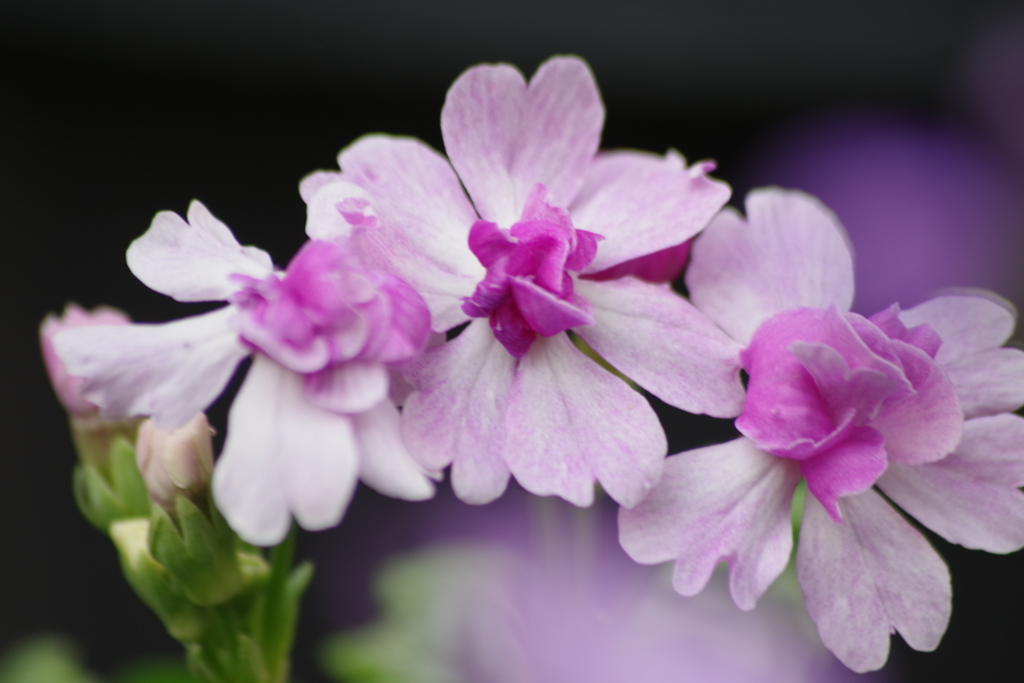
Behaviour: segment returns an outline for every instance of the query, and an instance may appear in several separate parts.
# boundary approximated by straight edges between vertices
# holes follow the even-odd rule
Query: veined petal
[[[212,312],[168,323],[86,327],[67,330],[56,335],[53,340],[55,349],[71,375],[86,378],[82,394],[101,408],[101,415],[106,419],[120,419],[141,415],[152,416],[162,430],[172,431],[184,425],[213,402],[227,383],[239,362],[249,354],[227,322],[236,312],[232,305]]]
[[[643,396],[576,349],[565,334],[536,340],[528,353],[519,360],[507,405],[505,459],[514,476],[524,488],[538,495],[558,495],[579,506],[589,505],[593,499],[593,484],[596,479],[613,499],[627,507],[635,506],[658,480],[667,448],[665,436],[656,415]]]
[[[370,205],[361,211],[366,215],[373,213],[378,225],[356,231],[354,238],[366,267],[396,275],[404,280],[423,297],[431,313],[433,330],[442,332],[460,324],[469,318],[461,310],[463,299],[470,296],[486,271],[470,250],[468,244],[469,231],[477,217],[447,159],[415,139],[373,135],[359,139],[339,155],[343,179],[365,190],[370,198]]]
[[[692,302],[737,341],[746,344],[763,321],[779,312],[798,307],[827,308],[834,305],[841,311],[848,311],[852,303],[854,288],[852,257],[846,234],[833,213],[815,199],[805,193],[769,188],[751,191],[746,200],[747,220],[728,208],[719,213],[694,243],[686,279]]]
[[[718,563],[724,559],[730,564],[730,586],[733,599],[741,609],[752,610],[760,596],[785,568],[792,550],[791,509],[793,491],[801,478],[796,462],[775,457],[758,450],[749,439],[742,437],[729,442],[676,454],[667,459],[662,479],[644,500],[633,509],[619,509],[619,536],[623,548],[637,562],[649,564],[676,560],[673,583],[679,593],[690,597],[702,591]]]
[[[306,397],[313,403],[325,410],[340,413],[360,413],[371,409],[382,401],[388,396],[389,378],[387,368],[382,363],[353,361],[328,368],[320,372],[305,376]]]
[[[424,500],[432,497],[434,493],[434,483],[408,453],[401,438],[399,412],[390,400],[384,400],[370,410],[351,416],[359,446],[360,461],[359,474],[361,480],[379,492],[394,497],[409,500]]]
[[[411,455],[427,470],[438,471],[452,463],[452,485],[459,498],[473,504],[487,503],[500,496],[507,485],[509,470],[502,457],[506,435],[505,414],[516,362],[494,336],[486,320],[474,320],[456,339],[429,349],[403,369],[403,375],[418,389],[406,398],[401,419],[403,439]]]
[[[697,234],[728,201],[731,191],[727,184],[709,178],[700,164],[687,170],[684,157],[672,149],[663,157],[654,154],[630,151],[604,152],[596,156],[588,168],[583,186],[570,208],[575,227],[605,236],[595,258],[584,272],[596,273],[626,261],[679,245]]]
[[[744,392],[740,379],[740,347],[683,297],[676,294],[666,285],[649,284],[630,278],[605,282],[576,281],[576,291],[593,305],[594,324],[574,330],[589,346],[617,369],[666,402],[689,412],[707,414],[717,417],[733,417],[742,411]]]
[[[565,207],[573,201],[583,183],[587,167],[597,150],[604,118],[604,110],[593,76],[585,63],[576,57],[554,57],[540,66],[528,86],[522,74],[511,65],[478,65],[463,73],[450,88],[442,112],[442,131],[446,151],[482,218],[506,227],[518,220],[531,190],[537,182],[546,185],[551,205]]]
[[[951,586],[947,567],[925,538],[872,489],[839,501],[844,522],[836,524],[813,496],[807,496],[797,553],[797,571],[808,613],[816,623],[823,643],[848,667],[858,672],[879,669],[887,660],[890,634],[895,628],[913,649],[928,651],[936,648],[948,624],[951,608]]]
[[[969,418],[1015,411],[1024,404],[1024,351],[1016,348],[1000,347],[978,352],[948,363],[944,367],[954,387],[965,417]]]
[[[942,343],[935,358],[939,363],[950,364],[977,353],[1002,346],[1013,332],[1016,320],[1016,311],[1012,304],[992,293],[979,291],[974,293],[940,296],[900,313],[900,319],[908,328],[927,323],[941,336]]]
[[[190,204],[187,222],[176,213],[163,211],[156,214],[148,231],[131,243],[127,253],[128,266],[136,277],[151,289],[183,302],[227,300],[239,287],[229,279],[231,275],[240,274],[259,279],[272,272],[273,266],[268,254],[254,247],[242,247],[227,227],[210,213],[203,204],[196,200]]]
[[[259,545],[276,545],[286,536],[292,512],[303,528],[316,531],[339,523],[354,489],[358,467],[356,444],[350,419],[321,409],[306,400],[301,376],[277,364],[265,356],[258,354],[229,414],[228,432],[223,453],[215,468],[213,487],[216,503],[234,530],[246,541]]]
[[[1024,494],[1017,488],[1024,485],[1024,418],[1009,414],[972,419],[965,423],[963,437],[953,453],[940,461],[917,466],[893,464],[877,484],[887,496],[923,524],[950,542],[995,553],[1012,552],[1024,547]]]

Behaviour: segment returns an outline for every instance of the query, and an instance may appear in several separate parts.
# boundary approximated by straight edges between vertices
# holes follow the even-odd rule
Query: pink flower
[[[426,344],[430,316],[420,296],[400,279],[365,268],[344,240],[307,242],[282,274],[274,271],[268,254],[253,247],[241,247],[227,227],[211,215],[200,202],[191,203],[187,222],[172,212],[158,212],[149,230],[128,248],[128,266],[148,287],[181,301],[230,301],[230,306],[170,323],[79,329],[55,337],[55,349],[74,374],[87,379],[82,391],[109,419],[150,414],[158,427],[169,432],[182,427],[217,398],[243,358],[253,355],[253,364],[229,413],[227,440],[214,472],[213,489],[217,504],[233,528],[249,542],[273,546],[286,536],[292,513],[305,529],[323,529],[339,522],[358,477],[383,493],[413,500],[432,496],[432,483],[408,455],[398,433],[398,413],[388,397],[388,369],[414,358]]]
[[[845,234],[833,215],[807,194],[768,189],[752,192],[747,199],[747,221],[729,209],[718,216],[696,242],[687,280],[693,303],[745,347],[741,357],[749,379],[747,400],[736,424],[743,438],[669,457],[661,483],[637,508],[620,511],[620,541],[634,560],[647,563],[675,560],[674,586],[683,595],[700,593],[719,561],[729,562],[731,592],[737,605],[748,610],[788,563],[793,544],[790,520],[793,492],[802,477],[808,484],[796,563],[808,613],[816,622],[823,642],[849,667],[860,672],[880,668],[887,658],[890,633],[896,629],[915,650],[936,648],[950,616],[951,592],[947,567],[925,539],[874,488],[951,542],[1004,553],[1024,546],[1024,495],[1016,488],[1024,482],[1024,419],[1007,413],[1024,404],[1024,352],[1001,347],[1012,331],[1016,315],[993,297],[975,293],[938,297],[905,312],[895,305],[867,319],[848,312],[853,296],[852,261]]]
[[[742,405],[737,345],[667,286],[621,276],[649,269],[655,279],[666,280],[679,271],[681,246],[700,230],[729,197],[728,187],[707,177],[709,162],[688,168],[680,155],[597,151],[605,111],[588,66],[577,58],[557,57],[543,64],[529,83],[510,65],[488,65],[470,68],[451,87],[441,116],[447,159],[417,140],[376,135],[362,138],[339,154],[341,173],[319,172],[307,177],[300,188],[308,206],[307,233],[314,239],[350,234],[367,262],[402,277],[421,293],[430,308],[435,331],[443,332],[471,321],[456,339],[431,349],[402,371],[414,388],[401,414],[403,434],[419,462],[430,471],[451,466],[454,491],[465,501],[484,504],[502,494],[511,473],[533,494],[556,494],[580,506],[592,502],[595,480],[621,505],[635,505],[659,478],[667,445],[662,428],[644,397],[582,353],[565,332],[570,330],[612,365],[663,400],[692,412],[734,417]]]
[[[62,330],[99,325],[130,325],[130,317],[115,308],[101,307],[88,311],[73,303],[69,303],[60,317],[50,313],[43,321],[39,329],[40,342],[43,358],[51,383],[58,398],[68,413],[81,418],[97,412],[97,406],[84,398],[81,393],[84,378],[70,376],[53,347],[53,337]]]

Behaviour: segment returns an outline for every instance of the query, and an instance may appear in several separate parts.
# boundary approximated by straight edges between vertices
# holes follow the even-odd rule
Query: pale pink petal
[[[602,235],[605,239],[600,243],[596,257],[583,272],[596,273],[624,262],[681,244],[699,232],[724,205],[731,193],[728,184],[707,177],[701,164],[687,170],[683,157],[673,150],[664,157],[648,153],[629,151],[604,152],[598,155],[589,166],[583,187],[569,208],[575,227]]]
[[[739,414],[743,406],[744,392],[740,379],[740,347],[683,297],[676,294],[666,285],[647,284],[631,278],[605,282],[577,281],[576,292],[588,300],[594,308],[595,324],[574,330],[590,347],[617,369],[666,402],[689,412],[707,414],[717,417],[732,417]]]
[[[977,291],[968,293],[936,297],[915,307],[900,313],[900,320],[909,327],[925,324],[929,325],[942,337],[942,344],[935,358],[942,364],[952,363],[979,352],[1002,346],[1012,333],[1015,325],[1016,311],[1012,304],[990,292]]]
[[[936,648],[948,624],[951,608],[951,590],[949,573],[945,564],[923,536],[918,532],[876,492],[870,490],[839,501],[844,522],[835,524],[813,496],[806,497],[797,555],[797,571],[808,613],[816,623],[823,643],[848,667],[858,672],[874,670],[884,665],[888,655],[890,634],[896,629],[911,648],[926,651]]]
[[[434,496],[434,486],[432,481],[408,453],[401,438],[399,412],[388,399],[366,412],[351,416],[359,446],[359,475],[361,480],[379,492],[394,497],[409,500],[423,500]]]
[[[963,417],[953,384],[941,367],[922,350],[896,340],[893,347],[899,357],[907,377],[914,386],[915,394],[884,404],[879,415],[868,423],[883,434],[888,461],[908,464],[918,464],[938,460],[952,451],[960,440],[963,424]]]
[[[213,216],[198,200],[190,204],[187,222],[176,213],[163,211],[156,214],[148,231],[131,243],[127,253],[128,266],[136,277],[152,289],[182,302],[227,300],[239,287],[230,279],[232,275],[240,274],[259,279],[272,272],[273,267],[269,255],[254,247],[242,247],[227,227]]]
[[[120,419],[141,415],[151,416],[163,430],[170,431],[181,427],[212,403],[224,388],[238,364],[250,353],[239,341],[237,335],[227,324],[236,311],[232,305],[212,312],[168,323],[86,327],[66,330],[53,338],[54,348],[72,376],[86,378],[81,394],[101,408],[101,415],[107,419]]]
[[[1014,415],[1004,414],[970,420],[965,423],[963,437],[954,453],[937,462],[916,466],[893,464],[877,484],[897,504],[923,524],[950,542],[995,553],[1012,552],[1024,547],[1024,494],[1017,488],[1024,485],[1024,418]]]
[[[306,234],[312,240],[336,240],[350,237],[353,231],[358,228],[372,229],[378,227],[379,220],[373,207],[370,194],[362,188],[354,184],[338,179],[318,188],[316,192],[306,200],[307,208]]]
[[[577,350],[567,336],[561,334],[548,338],[539,338],[518,364],[507,407],[505,459],[518,482],[529,491],[538,495],[558,495],[579,506],[589,505],[593,499],[595,479],[621,506],[632,507],[643,498],[659,478],[667,448],[665,436],[656,415],[642,395]]]
[[[827,308],[834,305],[846,312],[852,304],[854,288],[852,257],[846,234],[835,215],[814,198],[801,192],[768,188],[752,191],[746,198],[747,219],[728,208],[718,214],[695,241],[686,280],[693,303],[740,343],[747,344],[760,323],[779,312],[797,307]]]
[[[457,495],[467,503],[486,504],[501,495],[507,485],[509,472],[502,455],[506,436],[505,414],[515,366],[514,359],[495,338],[486,320],[473,320],[457,338],[427,351],[403,370],[406,379],[418,389],[405,400],[402,416],[402,437],[411,455],[427,470],[438,471],[452,463],[452,484]]]
[[[300,181],[299,188],[300,195],[304,202],[309,203],[318,190],[320,190],[323,186],[337,182],[341,180],[342,174],[338,171],[314,171],[306,176]]]
[[[365,216],[374,215],[378,225],[358,230],[354,236],[366,267],[394,274],[406,281],[423,297],[430,310],[434,331],[445,331],[467,320],[461,309],[463,299],[470,296],[486,272],[468,247],[469,230],[478,217],[446,159],[417,140],[376,135],[362,138],[343,151],[339,157],[344,179],[364,189],[370,195],[370,205],[361,210]]]
[[[366,411],[377,405],[387,397],[389,388],[389,376],[386,367],[380,363],[353,361],[328,368],[320,372],[305,376],[305,386],[307,398],[313,403],[326,410],[341,413],[358,413]]]
[[[977,352],[953,362],[949,362],[944,366],[954,387],[965,417],[969,418],[1015,411],[1024,404],[1024,351],[1016,348],[1000,347]]]
[[[302,377],[258,354],[229,414],[228,431],[223,454],[217,464],[213,484],[216,501],[229,523],[244,540],[260,545],[273,545],[280,542],[287,532],[290,511],[303,528],[316,531],[339,523],[354,490],[358,466],[357,447],[350,419],[321,409],[306,400]]]
[[[480,65],[465,71],[450,88],[442,112],[442,131],[446,151],[482,218],[507,228],[519,219],[528,195],[537,182],[546,185],[551,205],[564,207],[570,204],[582,187],[587,167],[597,150],[604,117],[604,110],[593,76],[585,63],[576,57],[554,57],[540,66],[528,86],[520,71],[509,65]]]
[[[797,462],[761,453],[750,440],[742,437],[729,442],[684,452],[667,458],[661,481],[642,502],[633,509],[619,509],[619,532],[621,545],[634,560],[647,564],[676,560],[673,585],[682,595],[691,596],[702,591],[718,563],[724,560],[730,564],[730,586],[733,599],[742,610],[753,609],[757,600],[785,568],[792,549],[791,508],[793,492],[800,478]]]

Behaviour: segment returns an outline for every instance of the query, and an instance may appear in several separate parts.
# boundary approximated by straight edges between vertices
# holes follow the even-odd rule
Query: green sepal
[[[201,641],[207,626],[208,614],[202,609],[189,601],[182,586],[150,553],[148,544],[150,520],[143,518],[115,521],[110,528],[110,536],[118,550],[124,575],[133,589],[146,605],[151,608],[164,623],[169,633],[177,640],[188,643]]]
[[[243,586],[243,579],[236,548],[236,536],[212,504],[209,518],[186,496],[176,496],[175,503],[177,525],[161,506],[153,505],[149,535],[149,544],[152,554],[183,587],[187,598],[199,606],[213,606],[223,604],[239,593]]]
[[[137,468],[134,448],[122,438],[117,438],[111,446],[109,457],[109,479],[105,477],[98,467],[91,464],[78,464],[73,473],[73,488],[75,500],[81,512],[93,526],[105,533],[109,533],[109,527],[114,521],[148,516],[150,512],[150,502],[145,483]]]

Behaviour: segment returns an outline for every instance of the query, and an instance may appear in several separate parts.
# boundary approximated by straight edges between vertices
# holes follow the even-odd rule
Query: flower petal
[[[965,417],[969,418],[1015,411],[1024,404],[1024,351],[1016,348],[1001,347],[981,351],[945,365],[945,369],[954,387]]]
[[[979,291],[974,293],[940,296],[900,313],[900,320],[909,327],[925,324],[929,325],[942,337],[942,344],[934,359],[945,365],[955,362],[977,353],[1002,346],[1013,332],[1016,319],[1016,311],[1012,304],[992,293]]]
[[[156,214],[148,231],[131,243],[127,253],[128,266],[137,278],[152,289],[182,302],[227,300],[238,288],[230,279],[230,275],[239,274],[259,279],[272,272],[273,267],[269,255],[254,247],[241,247],[227,227],[210,213],[203,204],[196,200],[190,204],[187,223],[176,213],[163,211]]]
[[[402,416],[402,436],[411,455],[427,470],[438,471],[452,463],[452,485],[458,497],[467,503],[480,504],[489,502],[503,494],[510,473],[501,455],[505,440],[505,413],[515,365],[514,359],[495,338],[486,320],[475,320],[454,340],[430,349],[403,369],[403,375],[418,389],[405,400]]]
[[[385,400],[370,410],[351,416],[359,446],[360,456],[359,476],[362,481],[379,492],[386,495],[407,500],[424,500],[434,496],[434,485],[422,468],[415,462],[406,449],[400,434],[399,412],[389,400]]]
[[[596,273],[626,261],[679,245],[697,234],[728,201],[731,191],[727,184],[708,178],[701,163],[687,170],[684,157],[672,149],[663,157],[654,154],[630,151],[605,152],[597,155],[587,170],[585,183],[569,208],[575,227],[604,236],[595,258],[583,272]]]
[[[463,73],[450,88],[442,112],[442,131],[446,151],[482,218],[507,228],[518,220],[531,190],[539,182],[547,187],[551,205],[566,207],[573,201],[582,186],[587,168],[597,150],[605,112],[594,79],[586,63],[575,57],[554,57],[541,65],[527,86],[523,75],[513,67],[505,64],[476,66]]]
[[[742,411],[744,392],[740,379],[739,346],[685,299],[675,293],[666,285],[647,284],[631,278],[605,282],[577,281],[575,290],[592,304],[595,324],[574,330],[589,346],[617,369],[666,402],[689,412],[707,414],[717,417],[733,417]]]
[[[234,530],[246,541],[259,545],[277,545],[288,532],[290,510],[304,529],[317,530],[336,525],[340,520],[355,488],[358,463],[356,444],[350,419],[318,408],[306,399],[301,375],[288,370],[262,355],[257,355],[229,414],[228,431],[223,453],[215,469],[213,487],[216,503]]]
[[[852,257],[846,234],[833,213],[812,197],[800,192],[768,188],[752,191],[746,198],[747,220],[728,208],[718,214],[695,242],[686,278],[692,302],[737,341],[746,344],[762,321],[780,312],[797,307],[827,308],[834,305],[846,312],[852,304],[854,286]]]
[[[509,283],[518,311],[532,330],[543,336],[550,337],[571,328],[593,324],[592,310],[585,298],[575,296],[567,300],[558,297],[534,282],[530,277],[511,277]]]
[[[837,522],[842,521],[837,499],[859,493],[872,486],[886,469],[887,461],[882,435],[876,430],[869,427],[855,427],[840,444],[814,457],[800,462],[801,473],[807,482],[808,489],[825,508],[831,518]]]
[[[787,565],[792,548],[791,509],[793,491],[801,478],[796,462],[769,455],[757,449],[749,439],[741,437],[730,442],[684,452],[667,458],[661,481],[641,503],[632,509],[619,509],[619,540],[627,553],[638,562],[649,564],[676,560],[673,582],[676,590],[683,595],[692,596],[702,591],[718,563],[724,559],[730,564],[730,586],[733,599],[742,610],[753,609],[757,600]]]
[[[823,643],[848,667],[858,672],[879,669],[887,660],[890,634],[895,628],[913,649],[928,651],[936,648],[948,624],[951,608],[951,590],[949,572],[944,562],[921,534],[872,489],[839,501],[844,523],[834,523],[814,496],[806,497],[797,555],[797,571],[808,613],[816,623]]]
[[[249,354],[249,350],[242,346],[227,320],[237,312],[232,305],[212,312],[167,323],[85,327],[67,330],[54,336],[54,348],[72,376],[87,378],[82,390],[83,395],[101,408],[101,415],[106,419],[120,419],[141,415],[152,416],[162,430],[171,431],[181,427],[212,403],[224,388],[239,362]]]
[[[319,187],[307,200],[307,208],[306,235],[313,240],[334,240],[348,238],[356,228],[374,228],[378,226],[378,219],[373,208],[370,194],[362,188],[352,183],[340,179],[340,174],[325,174],[334,181],[328,182]]]
[[[878,416],[867,424],[883,433],[888,461],[908,464],[918,464],[938,460],[954,450],[961,437],[963,425],[963,417],[953,384],[942,368],[924,351],[894,339],[893,346],[903,366],[905,374],[914,386],[915,394],[885,404]]]
[[[656,415],[642,395],[577,350],[565,334],[536,340],[528,353],[519,361],[507,406],[505,459],[514,476],[525,489],[538,495],[558,495],[579,506],[589,505],[593,499],[593,484],[596,479],[613,499],[627,508],[637,504],[658,480],[667,448],[665,436]]]
[[[450,165],[442,156],[417,140],[376,135],[362,138],[343,150],[339,157],[344,179],[366,190],[370,196],[370,207],[378,220],[377,226],[359,230],[355,236],[363,261],[368,267],[396,275],[406,281],[423,297],[431,311],[433,329],[444,332],[468,319],[461,309],[463,299],[470,296],[486,271],[469,249],[468,238],[470,229],[477,217]]]
[[[306,395],[309,400],[325,410],[340,413],[359,413],[369,410],[388,397],[389,377],[386,367],[380,363],[352,361],[305,376]]]
[[[1004,414],[970,420],[965,423],[963,437],[955,451],[942,460],[918,466],[894,464],[877,483],[887,496],[923,524],[950,542],[995,553],[1012,552],[1024,547],[1024,494],[1017,488],[1024,485],[1024,418],[1014,415]]]

